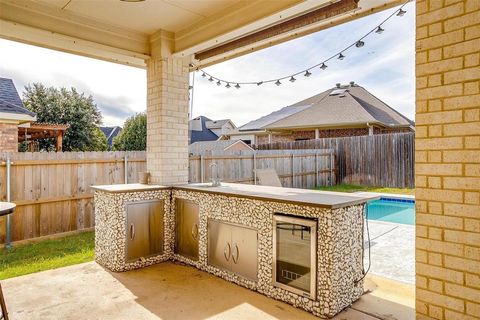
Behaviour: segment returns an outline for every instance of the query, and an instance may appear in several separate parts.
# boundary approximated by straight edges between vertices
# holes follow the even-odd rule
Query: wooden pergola
[[[18,134],[18,142],[31,141],[37,141],[41,139],[54,138],[55,140],[56,151],[58,152],[62,151],[63,143],[63,137],[66,131],[70,126],[67,124],[60,124],[38,123],[35,122],[30,124],[30,127],[23,128],[19,127]]]

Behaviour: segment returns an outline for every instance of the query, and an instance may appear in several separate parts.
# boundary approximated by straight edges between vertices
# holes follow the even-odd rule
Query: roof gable
[[[267,129],[278,129],[316,127],[326,127],[364,125],[368,123],[376,123],[385,126],[408,126],[413,125],[413,122],[358,85],[350,85],[332,88],[321,93],[301,101],[293,105],[283,108],[256,120],[250,122],[240,128],[240,131]]]

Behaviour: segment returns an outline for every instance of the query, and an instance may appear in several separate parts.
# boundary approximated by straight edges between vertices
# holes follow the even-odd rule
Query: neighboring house
[[[115,126],[111,127],[99,127],[99,128],[104,134],[106,136],[109,149],[111,149],[112,148],[113,140],[115,137],[119,135],[122,130],[122,128],[118,126]]]
[[[196,142],[190,145],[189,146],[189,154],[196,156],[208,154],[220,154],[227,151],[229,152],[240,151],[249,151],[254,152],[254,149],[253,149],[242,141],[236,140],[238,141],[230,140],[220,140],[216,141],[208,141]]]
[[[26,109],[23,104],[12,80],[4,78],[0,78],[0,152],[18,152],[18,145],[19,127],[24,128],[30,126],[30,123],[36,121],[36,114]]]
[[[233,122],[229,119],[219,120],[212,120],[204,116],[199,116],[189,121],[189,144],[202,141],[215,141],[221,136],[237,128]]]
[[[241,140],[249,144],[259,144],[273,142],[282,142],[315,139],[329,137],[338,137],[368,135],[398,132],[414,132],[414,122],[386,104],[362,87],[352,82],[348,85],[343,85],[338,84],[334,87],[319,94],[289,106],[285,107],[270,114],[250,122],[239,128],[223,136],[222,139]]]

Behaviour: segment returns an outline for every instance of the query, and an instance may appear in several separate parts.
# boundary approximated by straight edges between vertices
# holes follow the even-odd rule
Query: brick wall
[[[369,128],[349,128],[347,129],[339,129],[319,130],[319,138],[347,137],[354,136],[361,136],[369,134]],[[295,141],[299,139],[315,139],[315,130],[306,130],[304,131],[295,131],[290,134],[272,134],[272,143],[277,142],[288,142]],[[374,127],[374,134],[396,133],[403,132],[410,132],[410,129],[396,129],[394,130],[382,128],[378,128]],[[257,144],[264,144],[269,143],[268,135],[258,135],[257,138]]]
[[[479,65],[480,31],[480,1],[425,0],[417,1],[416,64],[416,213],[416,305],[417,319],[480,319],[480,96],[479,91],[480,69]]]
[[[15,124],[10,124],[0,123],[0,152],[17,152],[18,150],[18,126]]]
[[[150,58],[147,62],[147,169],[151,175],[151,182],[166,185],[188,182],[188,63],[183,59],[169,58]]]

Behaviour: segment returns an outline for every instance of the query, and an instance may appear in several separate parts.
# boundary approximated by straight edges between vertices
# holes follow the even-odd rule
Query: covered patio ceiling
[[[286,0],[273,1],[251,0],[149,0],[138,2],[115,0],[92,1],[76,0],[0,0],[0,37],[44,47],[142,68],[146,66],[145,60],[149,59],[156,48],[150,44],[159,38],[168,40],[169,46],[168,51],[179,57],[192,56],[198,66],[209,65],[298,37],[398,5],[404,1],[392,0]]]

